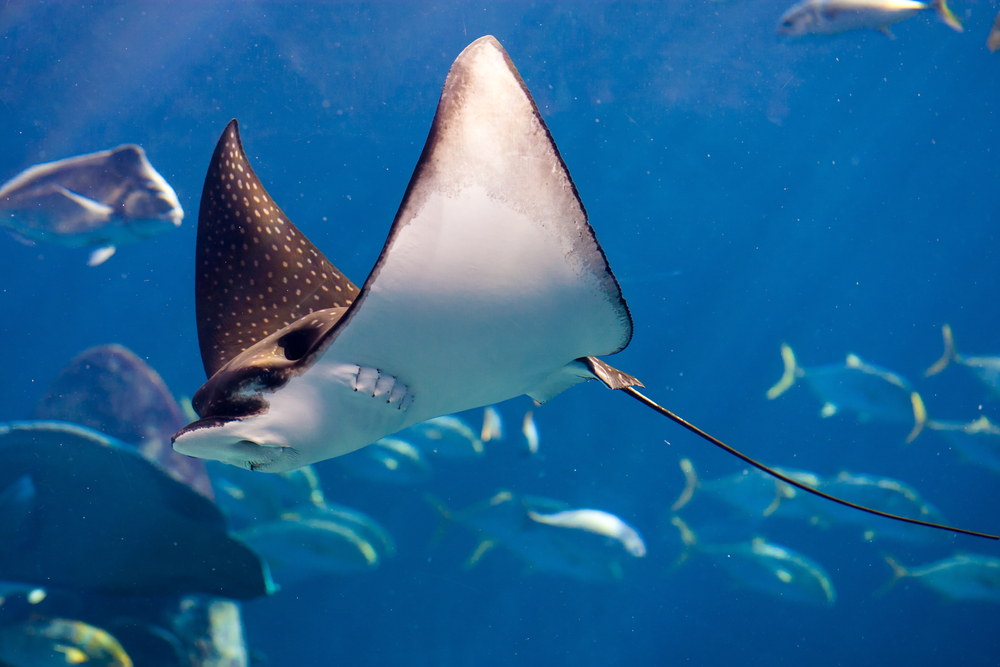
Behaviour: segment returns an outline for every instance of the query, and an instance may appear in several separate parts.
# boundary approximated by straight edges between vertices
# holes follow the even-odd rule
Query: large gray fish
[[[163,472],[126,445],[83,427],[60,422],[14,422],[0,424],[0,516],[0,580],[40,583],[82,591],[126,595],[163,595],[199,592],[246,600],[274,591],[266,565],[246,545],[228,535],[224,516],[212,502]]]
[[[803,0],[787,10],[779,20],[778,33],[786,36],[823,35],[836,34],[854,30],[878,30],[892,37],[889,26],[910,17],[923,10],[934,9],[948,26],[959,32],[963,30],[962,25],[948,7],[945,0],[934,0],[927,2],[916,0]]]
[[[0,223],[27,240],[53,242],[66,246],[94,248],[87,263],[92,266],[100,265],[111,256],[119,244],[143,240],[180,225],[184,214],[174,190],[149,162],[142,147],[127,144],[112,149],[37,165],[26,170],[0,187]]]

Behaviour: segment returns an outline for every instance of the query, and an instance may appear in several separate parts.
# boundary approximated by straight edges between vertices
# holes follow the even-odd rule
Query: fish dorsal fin
[[[242,146],[236,119],[227,126],[215,149],[204,184],[199,215],[196,257],[196,307],[200,350],[206,374],[210,377],[231,359],[258,341],[316,310],[350,306],[359,289],[331,264],[325,257],[294,225],[269,195],[251,167]]]

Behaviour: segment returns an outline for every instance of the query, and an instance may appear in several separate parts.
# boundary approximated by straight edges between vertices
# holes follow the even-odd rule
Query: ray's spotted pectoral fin
[[[326,258],[298,229],[271,198],[249,163],[241,142],[238,124],[234,118],[226,128],[216,147],[205,179],[199,214],[196,257],[196,305],[199,342],[206,374],[210,377],[231,359],[267,336],[318,310],[350,307],[358,293],[358,288],[329,262]]]

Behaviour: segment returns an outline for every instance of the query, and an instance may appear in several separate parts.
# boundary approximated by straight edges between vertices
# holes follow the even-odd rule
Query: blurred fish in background
[[[376,569],[384,558],[392,555],[395,550],[384,529],[369,517],[346,519],[338,512],[315,511],[303,514],[288,512],[276,520],[258,523],[237,533],[239,537],[264,557],[271,567],[278,584],[302,581],[320,575],[340,575]],[[370,539],[371,535],[384,536],[384,542]]]
[[[56,618],[34,618],[21,623],[0,627],[0,663],[14,667],[53,667],[83,664],[96,667],[133,667],[133,662],[117,639],[103,629],[79,621]]]
[[[39,241],[54,242],[65,246],[94,248],[88,261],[89,266],[98,266],[113,255],[118,244],[144,240],[181,224],[184,214],[173,188],[151,165],[141,147],[129,143],[112,149],[33,166],[0,187],[0,223],[30,242]]]
[[[894,39],[889,27],[924,10],[933,9],[944,23],[957,32],[963,32],[962,25],[948,7],[945,0],[933,0],[926,2],[915,0],[803,0],[787,10],[779,19],[778,34],[791,37],[799,37],[807,35],[831,35],[856,30],[877,30]]]
[[[821,491],[856,504],[899,516],[941,524],[946,524],[946,519],[935,506],[925,501],[917,491],[908,485],[895,479],[862,474],[853,474],[845,471],[823,480],[818,487]],[[864,530],[864,539],[870,541],[876,538],[910,542],[945,542],[953,537],[946,532],[912,524],[900,522],[860,512],[836,503],[822,502],[819,514],[828,521],[843,525],[861,526]]]
[[[991,53],[993,53],[1000,49],[1000,12],[998,12],[988,36],[987,43],[987,47]]]
[[[432,467],[420,449],[405,441],[397,438],[382,438],[374,443],[333,460],[354,476],[378,483],[385,483],[405,485],[426,483],[432,475]]]
[[[226,515],[232,528],[238,530],[260,522],[276,519],[286,512],[303,511],[327,508],[327,503],[318,475],[311,465],[286,472],[271,474],[260,474],[216,461],[205,461],[217,503]]]
[[[533,415],[533,411],[528,411],[524,416],[522,423],[522,433],[525,439],[527,449],[526,449],[528,456],[534,456],[538,454],[539,448],[539,433]]]
[[[882,594],[903,578],[911,578],[936,592],[946,599],[952,601],[975,601],[1000,602],[1000,559],[992,556],[977,554],[960,554],[926,565],[906,568],[887,555],[885,559],[893,571],[893,578],[877,593]]]
[[[278,585],[293,583],[324,575],[340,575],[371,570],[396,553],[395,543],[387,531],[374,519],[358,510],[330,503],[326,498],[318,475],[312,465],[281,473],[259,473],[210,460],[207,465],[218,502],[226,513],[237,536],[265,558]]]
[[[782,378],[767,391],[767,398],[773,401],[793,386],[799,378],[804,378],[812,391],[824,403],[820,415],[826,418],[843,411],[855,412],[860,422],[877,421],[897,423],[912,423],[913,427],[905,439],[908,444],[919,435],[927,419],[926,409],[920,396],[904,378],[893,372],[864,362],[857,355],[848,354],[845,363],[805,368],[800,367],[790,346],[782,343],[781,350],[784,367]]]
[[[938,433],[959,452],[961,462],[980,466],[994,473],[1000,474],[1000,428],[984,415],[970,422],[939,421],[935,420],[928,421],[928,428]]]
[[[751,519],[775,518],[797,520],[825,528],[848,526],[861,526],[865,540],[883,539],[920,543],[944,542],[950,539],[950,535],[943,531],[882,518],[815,497],[755,469],[750,469],[719,479],[700,482],[691,460],[683,459],[680,464],[686,479],[685,489],[670,508],[674,513],[688,506],[698,490],[736,511],[737,517],[745,516]],[[937,523],[947,523],[938,509],[923,499],[918,492],[905,483],[889,478],[844,472],[828,477],[823,477],[812,472],[775,468],[780,472],[806,485],[849,502],[899,516]]]
[[[503,439],[503,424],[501,415],[495,406],[488,406],[484,409],[483,418],[483,422],[481,430],[480,438],[483,443],[494,441],[499,441]]]
[[[738,512],[756,518],[775,516],[794,518],[807,518],[815,513],[809,496],[794,487],[755,468],[748,468],[729,476],[715,480],[701,481],[690,458],[680,460],[680,466],[685,476],[685,488],[671,507],[671,511],[676,512],[686,506],[693,498],[696,492],[704,493],[729,506]],[[820,477],[810,472],[777,467],[778,471],[809,486],[819,487]]]
[[[419,447],[427,454],[445,459],[460,460],[482,457],[485,453],[483,442],[463,419],[455,415],[445,415],[421,422],[399,432],[396,436]]]
[[[831,606],[836,602],[836,592],[827,571],[813,560],[788,548],[768,542],[760,536],[749,541],[730,544],[702,544],[696,535],[680,517],[674,516],[670,521],[679,531],[684,550],[677,564],[684,563],[693,553],[704,554],[728,573],[739,585],[787,600],[809,604]]]
[[[489,551],[500,545],[516,556],[527,566],[529,572],[548,572],[587,581],[616,582],[623,578],[622,555],[640,558],[646,555],[646,545],[636,530],[613,514],[593,509],[573,509],[561,501],[535,496],[522,496],[509,491],[501,491],[490,498],[455,513],[434,497],[427,498],[441,513],[443,520],[439,535],[452,520],[478,533],[479,543],[464,566],[471,569]]]

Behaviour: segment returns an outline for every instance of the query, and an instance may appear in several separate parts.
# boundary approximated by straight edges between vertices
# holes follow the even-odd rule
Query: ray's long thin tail
[[[635,378],[617,369],[594,357],[585,357],[577,360],[588,368],[595,377],[614,390],[620,390],[693,433],[749,464],[770,475],[796,488],[847,507],[885,518],[942,530],[995,540],[1000,540],[1000,536],[913,519],[880,511],[850,502],[820,491],[760,463],[698,428],[650,399],[634,388],[644,386]]]
[[[875,515],[899,521],[979,537],[1000,541],[1000,536],[913,519],[884,512],[849,502],[813,488],[762,464],[726,444],[654,402],[631,386],[620,389],[625,393],[675,422],[695,434],[749,464],[788,484],[812,494],[848,507]]]

